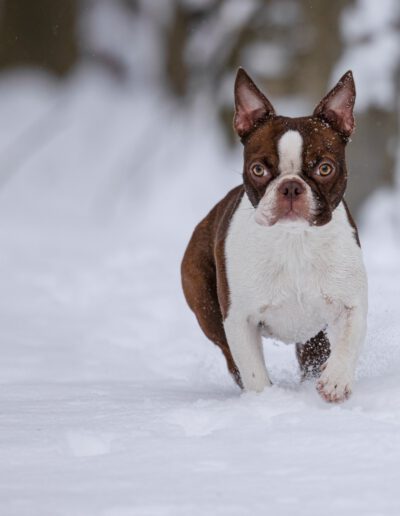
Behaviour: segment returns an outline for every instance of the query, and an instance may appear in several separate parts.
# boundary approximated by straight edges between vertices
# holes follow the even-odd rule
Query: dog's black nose
[[[285,197],[293,199],[299,196],[305,192],[305,188],[301,182],[296,180],[289,180],[282,182],[278,189],[279,193],[283,195]]]

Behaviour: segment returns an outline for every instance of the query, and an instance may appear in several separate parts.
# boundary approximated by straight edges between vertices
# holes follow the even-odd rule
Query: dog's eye
[[[266,175],[267,174],[267,170],[265,166],[260,163],[256,162],[258,163],[254,163],[251,167],[251,171],[254,175],[258,177],[262,177]]]
[[[333,166],[330,164],[326,162],[325,162],[321,164],[318,169],[318,174],[321,176],[327,176],[331,174],[333,170]]]

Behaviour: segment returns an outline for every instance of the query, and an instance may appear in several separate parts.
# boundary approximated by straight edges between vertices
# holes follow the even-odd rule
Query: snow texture
[[[345,10],[342,19],[342,33],[347,45],[346,49],[334,68],[332,75],[332,83],[345,70],[351,68],[354,73],[356,84],[362,86],[357,91],[356,111],[363,111],[372,105],[388,110],[392,109],[396,101],[396,75],[400,59],[400,34],[396,22],[400,14],[400,3],[395,0],[382,0],[378,2],[374,0],[358,0]]]
[[[230,379],[219,351],[204,337],[184,301],[180,288],[179,261],[194,225],[227,190],[240,181],[241,153],[228,154],[206,103],[199,102],[189,114],[177,112],[156,93],[142,98],[123,88],[115,94],[115,86],[93,73],[79,72],[63,88],[38,76],[12,75],[0,82],[1,127],[0,170],[0,343],[0,488],[1,514],[9,516],[69,516],[292,515],[398,515],[400,511],[399,477],[400,471],[400,324],[399,313],[400,257],[399,232],[393,224],[395,203],[392,192],[379,192],[365,208],[362,238],[370,284],[370,310],[368,338],[360,360],[353,397],[343,405],[327,405],[318,395],[312,383],[300,383],[293,347],[265,341],[266,358],[274,386],[260,394],[241,394]]]

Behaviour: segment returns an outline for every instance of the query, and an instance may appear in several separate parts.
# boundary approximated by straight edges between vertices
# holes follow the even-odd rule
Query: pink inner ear
[[[342,129],[347,132],[351,133],[354,127],[353,108],[354,99],[353,92],[349,88],[344,86],[343,88],[338,91],[333,95],[328,100],[326,107],[327,111],[330,111],[334,113],[336,118],[340,123]]]
[[[258,120],[262,118],[266,112],[264,107],[252,110],[253,111],[243,111],[241,107],[239,107],[237,112],[235,116],[235,122],[236,128],[239,133],[244,133],[252,129]]]
[[[337,117],[340,119],[343,130],[350,133],[353,131],[354,125],[354,119],[352,113],[347,111],[341,110],[337,110],[339,111],[335,111]]]
[[[260,98],[256,95],[251,90],[246,88],[242,88],[239,93],[240,97],[240,106],[248,115],[259,110],[265,109],[264,104]]]
[[[235,83],[235,105],[234,126],[240,137],[251,131],[256,127],[257,123],[266,117],[274,115],[274,110],[267,98],[258,89],[251,79],[243,69],[239,69]]]
[[[263,100],[258,97],[257,94],[247,87],[242,87],[238,92],[238,101],[237,110],[235,116],[235,126],[239,134],[243,134],[251,130],[255,126],[256,122],[264,116],[267,112],[267,110]]]
[[[332,96],[328,103],[328,107],[334,111],[340,110],[342,106],[346,104],[349,93],[344,87],[343,89],[338,91],[335,95]]]

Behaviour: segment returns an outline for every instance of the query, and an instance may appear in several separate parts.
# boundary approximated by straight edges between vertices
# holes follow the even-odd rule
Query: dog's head
[[[277,116],[273,107],[242,68],[238,70],[235,86],[235,106],[234,127],[244,145],[244,167],[243,176],[246,193],[256,210],[255,217],[257,222],[262,225],[271,226],[277,223],[296,223],[320,226],[330,222],[333,211],[341,201],[347,182],[347,173],[345,161],[345,146],[354,128],[353,110],[355,99],[355,87],[351,71],[347,72],[336,85],[321,101],[309,117],[293,118]]]

